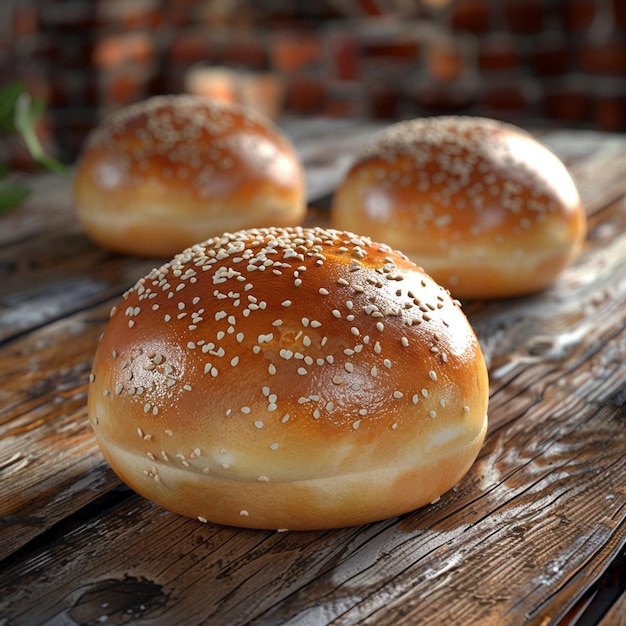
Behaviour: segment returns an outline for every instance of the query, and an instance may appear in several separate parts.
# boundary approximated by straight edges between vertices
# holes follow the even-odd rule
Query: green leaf
[[[50,170],[59,173],[66,173],[68,168],[49,155],[46,155],[37,135],[35,128],[36,123],[40,114],[41,106],[33,106],[31,97],[28,93],[22,92],[19,96],[15,104],[15,119],[14,121],[16,130],[22,137],[32,157],[39,163]]]
[[[30,189],[27,187],[18,183],[11,183],[4,181],[0,181],[0,215],[20,205],[30,193]]]
[[[24,85],[20,82],[16,81],[8,84],[0,89],[0,129],[10,133],[15,132],[14,117],[14,113],[17,101],[20,96],[25,90]]]

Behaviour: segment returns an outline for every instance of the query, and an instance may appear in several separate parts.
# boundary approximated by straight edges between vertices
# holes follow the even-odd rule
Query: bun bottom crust
[[[354,526],[390,518],[413,511],[434,501],[458,484],[474,463],[486,435],[487,419],[486,414],[480,432],[460,449],[451,449],[442,454],[426,455],[423,450],[416,450],[416,458],[404,467],[377,468],[371,471],[289,482],[251,481],[227,479],[221,476],[203,474],[156,459],[152,460],[124,449],[99,437],[99,443],[106,459],[117,475],[136,492],[150,500],[158,502],[173,512],[205,522],[241,527],[272,530],[313,530]]]

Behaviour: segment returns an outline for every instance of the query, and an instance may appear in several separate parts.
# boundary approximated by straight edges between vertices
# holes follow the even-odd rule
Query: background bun
[[[102,452],[118,475],[137,492],[175,512],[205,521],[257,528],[317,529],[360,524],[401,514],[431,502],[458,483],[474,462],[484,438],[487,425],[488,382],[485,364],[477,339],[457,302],[401,253],[351,233],[315,228],[271,228],[226,234],[190,248],[137,282],[113,313],[96,351],[89,391],[89,415]]]
[[[187,94],[155,97],[128,107],[106,118],[89,136],[78,161],[74,188],[75,208],[86,233],[101,246],[120,252],[144,256],[170,256],[195,243],[225,231],[260,226],[286,226],[300,224],[306,209],[304,172],[294,149],[286,137],[271,122],[247,109]]]
[[[485,118],[445,116],[412,120],[392,125],[373,138],[358,157],[340,185],[334,197],[331,216],[333,226],[373,237],[403,251],[458,298],[493,298],[523,295],[547,287],[580,250],[586,234],[585,214],[574,181],[561,161],[549,150],[526,132],[514,126]]]

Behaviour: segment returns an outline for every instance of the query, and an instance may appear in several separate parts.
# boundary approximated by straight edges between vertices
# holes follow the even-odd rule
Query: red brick
[[[588,28],[591,24],[596,14],[596,0],[568,0],[560,3],[560,15],[564,29],[568,32],[579,32]],[[617,4],[623,4],[623,0],[616,0]]]
[[[321,78],[314,76],[308,76],[299,74],[290,76],[288,80],[287,87],[286,105],[289,110],[302,114],[309,114],[319,112],[323,109],[325,97],[325,86],[324,82]]]
[[[626,75],[626,36],[620,34],[612,37],[601,44],[593,43],[589,41],[583,43],[580,50],[579,59],[580,67],[585,71],[595,74],[599,74],[619,76]]]
[[[13,5],[11,19],[11,32],[14,39],[31,35],[36,35],[39,31],[39,17],[40,13],[37,3],[27,0],[23,0]]]
[[[127,105],[145,98],[148,94],[148,86],[150,79],[150,74],[146,72],[140,72],[131,67],[113,71],[106,72],[99,77],[99,91],[101,104],[105,109],[115,107]]]
[[[327,71],[331,78],[348,81],[352,80],[356,80],[359,74],[359,56],[360,44],[355,34],[345,30],[334,30],[326,33],[323,39],[323,44],[324,58],[327,64]]]
[[[154,60],[156,54],[155,45],[152,38],[146,33],[129,33],[125,34],[111,35],[103,38],[95,45],[93,53],[93,61],[95,65],[101,68],[113,67],[128,63],[145,64]]]
[[[167,52],[167,62],[182,62],[189,63],[212,60],[216,54],[216,47],[204,29],[193,28],[179,31],[173,39]]]
[[[321,50],[321,44],[319,36],[315,33],[309,32],[285,32],[273,33],[270,43],[270,62],[273,69],[289,73],[299,71],[309,66],[320,64]]]
[[[192,25],[197,21],[197,7],[201,4],[202,0],[163,0],[163,9],[164,21],[171,27],[175,29]]]
[[[392,119],[401,115],[401,105],[404,99],[404,90],[408,78],[415,69],[415,65],[412,61],[398,60],[387,57],[362,59],[361,81],[363,84],[369,105],[369,116],[379,119]]]
[[[424,80],[407,90],[407,101],[417,105],[419,109],[424,109],[431,113],[459,113],[464,112],[471,108],[475,101],[475,89],[473,85],[464,81],[457,81],[449,83],[438,83],[428,80]]]
[[[565,80],[556,82],[546,87],[543,98],[543,112],[549,119],[563,121],[571,123],[589,121],[591,117],[591,99],[587,85],[584,78],[577,80]]]
[[[250,35],[244,36],[236,36],[228,38],[227,42],[222,51],[223,57],[223,63],[229,65],[236,67],[240,66],[251,69],[262,69],[267,67],[268,63],[268,52],[265,39],[260,34],[257,36]]]
[[[123,30],[152,30],[157,28],[162,24],[163,18],[159,0],[143,0],[139,2],[135,2],[127,0],[106,0],[103,2],[99,2],[98,7],[99,17],[109,28],[113,26]]]
[[[504,9],[507,22],[510,30],[515,33],[520,33],[529,34],[541,31],[544,25],[544,21],[546,16],[546,9],[545,5],[547,0],[507,0]]]
[[[620,79],[609,79],[608,81],[598,85],[593,85],[593,119],[596,126],[602,130],[616,132],[621,132],[626,131],[626,84]]]
[[[443,40],[441,41],[433,42],[426,51],[426,65],[429,76],[436,81],[451,82],[461,77],[466,69],[466,60],[461,49],[454,40]]]
[[[480,37],[478,41],[478,64],[481,70],[489,71],[498,70],[508,70],[519,66],[521,62],[520,53],[520,44],[519,40],[508,33],[504,32],[500,32]]]
[[[560,33],[555,32],[533,40],[531,59],[532,66],[535,72],[538,76],[552,76],[565,74],[570,70],[570,60],[572,52],[567,39]]]
[[[488,31],[491,25],[491,5],[489,0],[457,0],[452,4],[451,11],[451,25],[454,30],[464,30],[476,33],[482,33]]]
[[[357,34],[359,42],[359,53],[363,59],[379,59],[403,61],[415,61],[419,56],[421,48],[421,40],[415,31],[414,24],[400,25],[390,27],[382,23],[380,29],[368,28]]]
[[[526,80],[519,78],[512,78],[510,77],[506,79],[500,78],[488,81],[483,86],[481,104],[484,107],[493,115],[515,114],[517,116],[523,116],[530,115],[534,106],[536,97],[534,91],[534,84]]]
[[[614,97],[604,96],[595,101],[594,120],[598,128],[602,130],[616,132],[622,132],[626,130],[626,96],[612,96]]]
[[[623,30],[626,30],[626,3],[622,0],[613,0],[613,10],[615,23],[617,27]]]

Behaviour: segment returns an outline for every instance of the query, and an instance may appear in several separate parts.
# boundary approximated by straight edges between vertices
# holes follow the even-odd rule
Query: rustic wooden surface
[[[476,464],[460,484],[434,504],[400,518],[360,527],[321,532],[264,532],[206,525],[168,513],[125,488],[108,468],[97,447],[86,418],[86,383],[97,338],[120,294],[156,263],[108,253],[93,246],[83,235],[73,213],[68,180],[48,174],[34,177],[34,194],[24,206],[0,218],[0,625],[66,624],[353,625],[459,624],[551,626],[626,625],[624,548],[626,536],[626,137],[579,131],[550,130],[537,133],[568,164],[578,184],[589,216],[590,233],[582,255],[551,289],[539,295],[502,302],[467,302],[463,304],[482,344],[491,373],[490,432]],[[285,124],[307,166],[310,198],[323,207],[356,146],[375,130],[372,126],[317,120]],[[308,221],[325,223],[324,209],[312,210]]]

